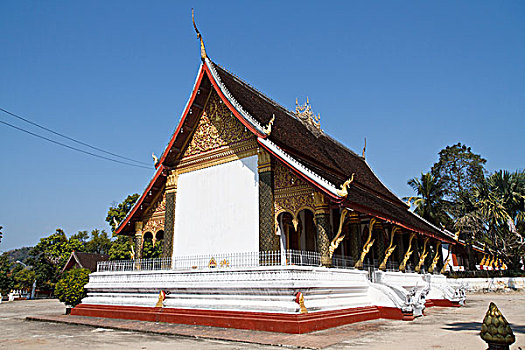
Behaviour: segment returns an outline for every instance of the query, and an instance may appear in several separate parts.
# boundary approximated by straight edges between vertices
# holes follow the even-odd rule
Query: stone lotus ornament
[[[515,342],[515,337],[509,324],[505,318],[494,303],[492,301],[484,318],[480,334],[481,338],[489,344],[488,350],[508,350],[510,345]]]

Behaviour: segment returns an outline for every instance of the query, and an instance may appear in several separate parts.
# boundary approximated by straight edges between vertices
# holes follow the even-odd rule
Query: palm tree
[[[413,178],[408,181],[408,185],[417,193],[417,196],[409,197],[405,197],[404,199],[409,201],[409,203],[415,206],[414,212],[428,221],[439,227],[444,226],[450,226],[451,220],[446,209],[449,204],[443,197],[444,195],[444,189],[442,183],[436,179],[437,178],[430,173],[422,173],[420,178]]]
[[[514,269],[519,269],[522,259],[525,254],[525,171],[518,171],[511,173],[501,170],[494,173],[473,188],[469,195],[464,197],[463,204],[469,208],[464,216],[460,217],[455,224],[456,228],[470,231],[479,242],[483,242],[490,253],[500,256]]]

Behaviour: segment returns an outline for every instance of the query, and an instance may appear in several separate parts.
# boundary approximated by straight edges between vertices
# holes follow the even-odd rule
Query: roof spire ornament
[[[309,98],[307,96],[305,105],[298,105],[298,100],[296,97],[296,107],[295,114],[296,118],[302,122],[307,126],[309,130],[317,134],[317,133],[321,132],[320,123],[320,113],[316,117],[312,111],[311,106],[309,102]]]
[[[203,60],[207,58],[207,56],[204,44],[201,33],[199,31],[195,23],[194,14],[194,10],[192,7],[192,19],[194,28],[197,34],[197,38],[200,40],[201,52],[201,59]]]
[[[366,149],[366,136],[364,139],[364,146],[362,152],[362,158],[365,159]]]

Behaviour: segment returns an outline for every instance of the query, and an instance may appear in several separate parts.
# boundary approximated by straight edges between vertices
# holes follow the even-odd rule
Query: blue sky
[[[211,58],[289,109],[309,96],[314,112],[321,114],[321,128],[359,154],[367,137],[367,161],[385,184],[401,197],[412,194],[406,180],[430,169],[440,149],[457,142],[465,143],[488,160],[487,170],[525,168],[525,1],[410,1],[272,2],[74,1],[5,1],[0,2],[0,107],[88,143],[145,162],[151,162],[151,153],[160,154],[169,140],[191,90],[200,61],[199,48],[191,22],[191,8],[195,6],[197,22]],[[104,220],[108,207],[131,193],[141,192],[154,172],[112,163],[68,150],[0,125],[0,222],[5,236],[0,251],[34,244],[60,227],[70,235],[80,230],[109,229]],[[7,115],[0,112],[0,120],[50,136]]]

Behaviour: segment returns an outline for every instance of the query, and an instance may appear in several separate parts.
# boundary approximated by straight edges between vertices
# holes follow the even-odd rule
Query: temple
[[[303,333],[347,323],[377,318],[410,320],[423,314],[423,308],[430,306],[460,306],[465,297],[463,288],[450,284],[442,273],[453,266],[451,250],[457,243],[457,236],[433,225],[410,211],[410,207],[383,184],[368,165],[363,154],[358,155],[332,138],[322,129],[319,115],[314,114],[308,100],[291,112],[209,59],[200,35],[202,60],[192,92],[174,134],[155,166],[156,172],[129,214],[118,226],[115,233],[134,237],[135,260],[101,262],[86,287],[89,295],[71,314],[252,329],[293,333]],[[144,240],[162,241],[162,259],[141,260]]]

